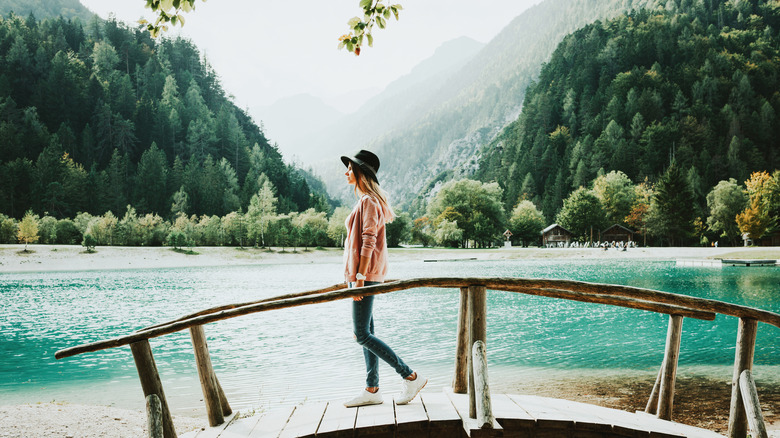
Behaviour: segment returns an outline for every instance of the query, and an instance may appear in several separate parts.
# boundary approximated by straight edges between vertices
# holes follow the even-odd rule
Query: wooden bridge
[[[632,287],[563,280],[476,277],[472,278],[424,278],[394,281],[358,289],[346,289],[340,284],[326,288],[243,303],[214,307],[161,324],[144,328],[128,335],[60,350],[54,355],[58,359],[127,345],[131,348],[147,403],[151,437],[175,438],[176,434],[149,342],[151,338],[189,329],[210,427],[186,437],[222,437],[352,436],[396,437],[437,436],[578,437],[708,437],[721,435],[671,421],[683,319],[687,317],[713,321],[718,313],[739,318],[728,432],[728,438],[745,438],[749,429],[752,437],[768,437],[751,373],[758,321],[780,328],[780,315],[763,310],[719,301]],[[452,391],[441,393],[424,392],[412,403],[403,407],[387,401],[384,405],[347,409],[339,403],[312,403],[256,417],[237,419],[213,370],[203,325],[248,314],[422,287],[452,288],[460,290],[456,359]],[[569,401],[530,396],[495,394],[489,390],[486,344],[487,290],[506,291],[638,309],[670,315],[664,358],[644,412],[636,414]]]

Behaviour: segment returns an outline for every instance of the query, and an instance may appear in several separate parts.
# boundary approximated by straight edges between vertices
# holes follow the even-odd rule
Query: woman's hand
[[[354,287],[357,288],[365,287],[364,286],[364,280],[356,280],[354,283]],[[352,298],[355,301],[360,301],[364,298],[361,296],[357,296]]]

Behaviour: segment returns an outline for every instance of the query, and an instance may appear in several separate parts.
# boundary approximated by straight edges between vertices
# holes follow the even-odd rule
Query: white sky
[[[354,111],[361,102],[346,103],[344,98],[347,94],[368,96],[379,91],[392,81],[407,73],[419,62],[432,55],[435,49],[443,43],[461,36],[467,36],[481,42],[488,42],[516,16],[541,0],[393,0],[404,7],[399,20],[390,19],[385,30],[374,28],[374,48],[365,47],[359,57],[337,48],[339,36],[347,32],[347,22],[351,17],[362,14],[358,0],[210,0],[197,2],[195,11],[185,14],[185,27],[168,30],[171,35],[181,34],[193,40],[215,69],[227,93],[233,95],[238,106],[250,109],[268,105],[283,97],[306,93],[319,97],[346,112]],[[103,18],[114,12],[118,20],[135,26],[138,19],[143,17],[153,21],[151,11],[144,8],[145,0],[79,0],[88,8]]]

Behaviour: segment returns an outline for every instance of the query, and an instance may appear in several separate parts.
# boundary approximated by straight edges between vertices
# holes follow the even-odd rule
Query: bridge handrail
[[[188,315],[166,323],[154,325],[124,336],[80,345],[59,350],[55,354],[55,358],[60,359],[80,354],[114,348],[180,331],[196,326],[231,318],[265,311],[338,300],[364,295],[375,295],[421,287],[460,288],[472,285],[482,285],[488,289],[515,292],[573,300],[613,305],[708,320],[714,319],[716,313],[743,318],[754,319],[780,328],[780,315],[769,311],[715,300],[629,286],[615,285],[568,280],[491,277],[434,277],[393,281],[357,289],[344,289],[342,285],[334,285],[326,288],[269,298],[251,302],[218,306]]]
[[[739,318],[729,421],[729,438],[743,437],[748,427],[748,407],[742,404],[742,396],[739,384],[740,373],[751,368],[756,337],[757,321],[780,327],[780,314],[745,306],[714,300],[636,287],[565,280],[488,277],[439,277],[391,281],[358,289],[345,289],[343,283],[324,288],[240,303],[221,305],[206,309],[163,323],[143,328],[129,335],[66,348],[55,353],[57,359],[130,344],[145,396],[158,395],[162,406],[164,437],[172,438],[176,435],[149,342],[151,338],[189,329],[209,420],[212,427],[222,423],[232,410],[212,367],[203,326],[208,323],[265,311],[339,300],[359,296],[381,294],[422,287],[460,288],[460,300],[455,373],[453,392],[469,392],[471,418],[477,418],[477,392],[482,396],[483,419],[490,419],[491,401],[487,390],[477,391],[473,383],[475,378],[486,378],[487,370],[466,371],[467,360],[469,369],[473,364],[469,359],[469,346],[486,340],[486,289],[523,293],[533,295],[641,309],[670,315],[664,359],[646,411],[666,420],[671,420],[675,381],[683,316],[713,321],[718,313]],[[486,420],[480,427],[490,427]]]

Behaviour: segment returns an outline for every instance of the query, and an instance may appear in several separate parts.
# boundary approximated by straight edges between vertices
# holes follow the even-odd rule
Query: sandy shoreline
[[[66,245],[30,245],[27,253],[23,252],[25,245],[0,245],[0,273],[105,270],[226,266],[268,264],[341,263],[343,250],[337,248],[311,249],[274,248],[273,250],[253,248],[240,249],[233,247],[196,247],[193,255],[177,252],[165,247],[98,247],[95,253],[87,254],[82,246]],[[631,259],[654,260],[739,258],[760,259],[780,259],[780,247],[758,248],[740,248],[684,247],[680,248],[633,248],[626,251],[590,249],[544,249],[540,248],[460,249],[426,248],[399,248],[390,250],[390,261],[475,259],[482,260],[531,259],[566,258],[581,259]]]
[[[86,254],[81,246],[51,245],[30,245],[31,252],[23,253],[24,245],[0,245],[0,275],[12,273],[172,268],[316,263],[337,264],[342,263],[342,251],[336,248],[287,251],[215,247],[195,248],[196,255],[175,252],[168,248],[120,247],[98,247],[95,254]],[[0,437],[146,437],[146,412],[106,406],[89,406],[55,402],[0,406]],[[475,258],[479,260],[544,259],[625,259],[671,261],[681,259],[717,259],[721,258],[780,259],[780,248],[636,248],[626,251],[587,249],[554,249],[524,248],[474,250],[411,248],[390,250],[390,261],[454,260]],[[652,384],[653,377],[634,379],[601,376],[577,381],[533,382],[506,389],[506,392],[543,395],[596,404],[630,411],[643,409]],[[675,404],[675,420],[724,433],[727,422],[730,386],[721,381],[693,376],[679,376]],[[780,437],[780,384],[772,382],[759,390],[771,437]],[[204,414],[196,418],[181,416],[175,418],[177,432],[181,434],[204,426],[208,423]]]

